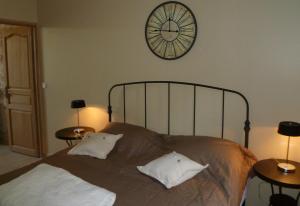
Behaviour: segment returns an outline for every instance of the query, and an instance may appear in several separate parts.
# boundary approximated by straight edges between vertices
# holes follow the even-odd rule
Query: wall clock
[[[185,55],[192,47],[196,39],[197,33],[197,25],[195,17],[191,10],[186,6],[180,2],[172,1],[168,1],[170,2],[165,2],[159,5],[152,11],[147,20],[145,28],[145,35],[147,44],[151,51],[157,56],[164,59],[168,60],[172,60],[177,59]]]

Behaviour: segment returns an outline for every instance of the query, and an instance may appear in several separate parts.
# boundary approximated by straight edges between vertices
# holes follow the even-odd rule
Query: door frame
[[[0,24],[12,25],[21,26],[30,26],[33,31],[33,55],[34,77],[34,88],[36,96],[35,100],[36,106],[36,113],[37,137],[38,141],[39,153],[41,157],[46,157],[48,152],[47,135],[46,130],[47,132],[46,121],[46,113],[45,102],[44,89],[42,88],[43,78],[43,71],[41,65],[41,40],[39,30],[40,32],[40,28],[37,23],[21,21],[12,20],[0,18]]]

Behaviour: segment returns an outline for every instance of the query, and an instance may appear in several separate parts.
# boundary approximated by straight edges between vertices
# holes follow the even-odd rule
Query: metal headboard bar
[[[168,83],[168,136],[170,133],[170,83]]]
[[[225,110],[225,92],[223,89],[222,94],[222,130],[221,134],[222,140],[224,137],[224,118],[225,114],[224,116]]]
[[[144,86],[144,95],[145,109],[144,107],[145,113],[144,111],[145,115],[144,114],[145,117],[145,121],[144,119],[145,124],[145,128],[147,128],[147,83],[145,83]]]
[[[123,87],[123,108],[124,106],[123,110],[124,114],[123,113],[124,120],[122,121],[126,122],[126,89],[124,84]]]
[[[194,84],[193,88],[194,86],[194,90],[193,97],[194,95],[193,101],[194,99],[193,104],[193,135],[195,135],[195,131],[196,123],[195,125],[196,119],[196,87]]]
[[[137,82],[131,82],[116,84],[111,87],[108,94],[108,106],[109,122],[113,121],[112,120],[111,94],[114,88],[119,87],[123,87],[123,105],[124,123],[126,123],[126,86],[131,85],[144,84],[144,98],[145,104],[144,108],[145,114],[145,123],[144,125],[147,129],[147,84],[168,84],[168,134],[170,134],[170,116],[171,118],[170,109],[171,86],[171,84],[188,85],[193,87],[193,135],[195,135],[196,117],[196,92],[197,87],[210,88],[208,89],[218,90],[222,92],[222,106],[221,127],[222,125],[221,132],[221,137],[224,138],[224,127],[225,121],[224,123],[225,115],[225,92],[237,94],[239,96],[244,100],[246,108],[246,116],[244,124],[245,140],[244,146],[248,149],[249,139],[250,126],[249,115],[249,104],[247,98],[241,93],[237,91],[224,88],[200,84],[186,82],[172,81],[139,81]]]

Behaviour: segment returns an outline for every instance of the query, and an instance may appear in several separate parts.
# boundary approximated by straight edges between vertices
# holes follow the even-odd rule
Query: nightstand
[[[81,127],[70,127],[66,128],[56,131],[55,135],[57,139],[65,140],[67,144],[69,147],[73,145],[72,140],[78,140],[82,139],[82,138],[86,132],[95,132],[95,130],[93,128],[89,127],[85,127],[79,126]],[[80,133],[81,134],[76,134],[74,131],[74,129],[80,128],[84,129],[84,132]]]
[[[271,196],[269,205],[274,206],[297,206],[297,203],[300,195],[300,191],[298,194],[297,198],[295,199],[287,195],[282,193],[282,187],[289,188],[300,189],[300,163],[292,161],[288,161],[290,162],[296,166],[296,171],[292,173],[284,173],[279,170],[277,166],[278,162],[285,162],[285,160],[265,159],[267,160],[262,160],[257,162],[253,167],[255,173],[258,177],[271,184],[272,195]],[[279,188],[279,194],[275,194],[274,191],[274,185],[278,186]]]

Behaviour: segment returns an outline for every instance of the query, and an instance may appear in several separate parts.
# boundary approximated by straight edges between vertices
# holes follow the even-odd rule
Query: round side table
[[[55,135],[57,139],[65,140],[67,144],[69,147],[73,145],[72,141],[74,140],[78,140],[82,139],[82,138],[86,132],[95,132],[95,129],[94,129],[90,127],[85,127],[82,126],[78,127],[72,127],[64,128],[60,130],[56,131]],[[78,129],[76,128],[84,129],[84,132],[83,132],[79,134],[74,132],[74,129]]]
[[[280,160],[274,159],[265,159],[267,160],[262,160],[257,162],[253,167],[255,173],[258,177],[271,184],[272,196],[271,194],[270,200],[270,204],[268,205],[275,206],[297,206],[297,203],[300,195],[300,191],[298,194],[297,198],[295,199],[285,194],[282,194],[282,187],[289,188],[300,189],[300,163],[293,161],[288,161],[291,163],[296,166],[296,171],[292,173],[285,173],[279,170],[277,166],[278,162],[285,162],[285,160],[279,159]],[[275,194],[274,191],[274,185],[278,186],[279,188],[279,194]]]

